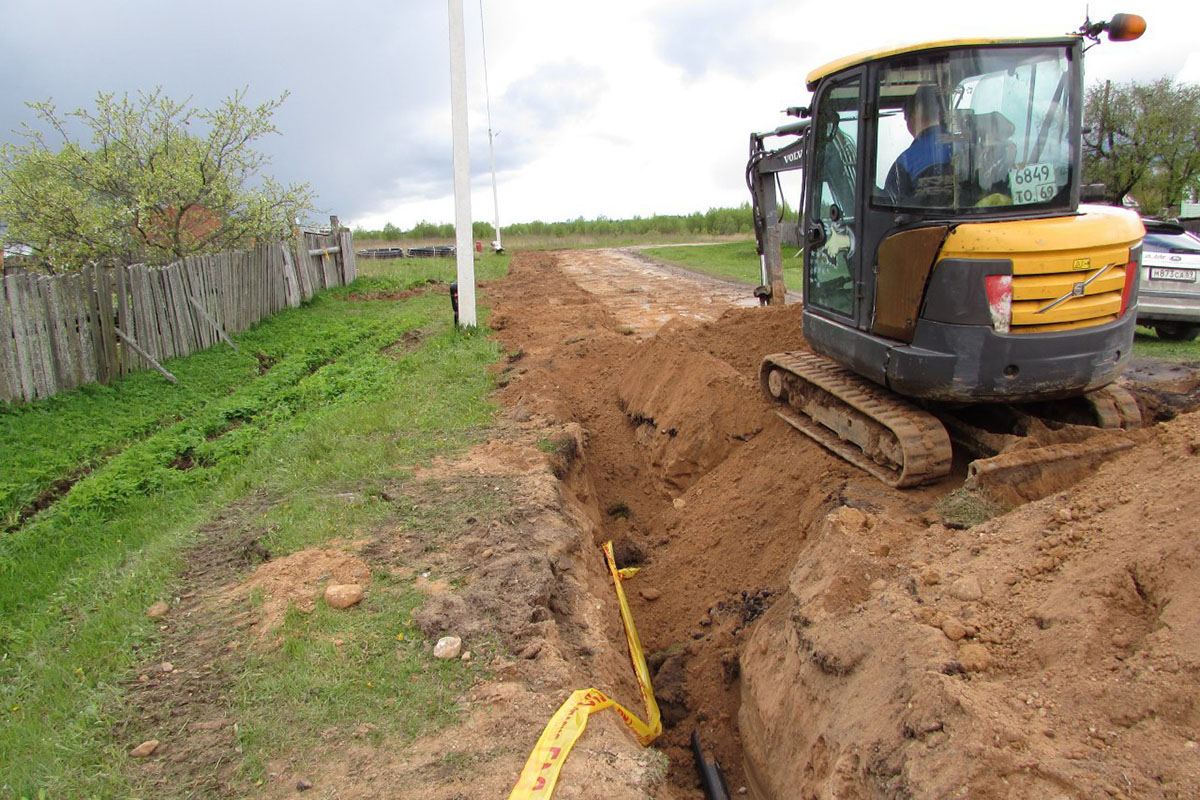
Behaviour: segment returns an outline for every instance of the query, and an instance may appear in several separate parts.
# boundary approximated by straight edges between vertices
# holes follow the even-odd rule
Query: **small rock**
[[[982,589],[978,580],[975,576],[966,576],[955,581],[951,586],[949,591],[952,596],[962,601],[975,601],[981,599],[983,595]]]
[[[460,638],[455,636],[448,636],[440,639],[435,645],[433,653],[436,658],[443,659],[457,659],[462,651],[462,642]]]
[[[166,616],[169,611],[169,607],[168,604],[162,601],[158,601],[150,606],[146,612],[147,618],[156,619]]]
[[[646,600],[652,602],[660,598],[662,595],[661,591],[651,587],[647,587],[639,590],[640,595]]]
[[[362,586],[358,584],[331,584],[326,587],[324,595],[326,602],[332,607],[338,609],[345,609],[358,603],[364,598],[364,591]]]
[[[491,548],[487,548],[482,551],[481,556],[482,560],[490,560],[494,555],[494,550]]]
[[[934,567],[927,567],[921,570],[919,577],[920,582],[924,585],[931,586],[939,584],[941,580],[941,575]]]
[[[305,779],[299,779],[296,784],[296,791],[301,792],[306,791],[313,788],[313,783]]]
[[[152,739],[140,744],[131,750],[129,755],[134,758],[145,758],[150,756],[156,751],[160,744],[158,740]]]
[[[837,513],[839,521],[844,529],[851,532],[855,532],[863,530],[868,527],[868,518],[866,514],[860,510],[849,506],[841,506]]]
[[[961,645],[958,651],[958,660],[963,669],[969,672],[979,672],[986,671],[991,664],[991,654],[984,645],[975,643]]]
[[[942,622],[940,627],[944,634],[952,641],[958,641],[964,638],[967,632],[965,626],[956,619],[952,617],[947,617]]]
[[[686,501],[682,498],[677,496],[672,502],[673,507],[677,510],[682,510],[686,505]]]
[[[232,724],[232,720],[225,718],[214,720],[189,724],[189,731],[195,732],[200,731],[206,731],[219,730]]]
[[[460,657],[462,661],[467,662],[471,661],[472,657],[471,651],[465,651]]]
[[[170,673],[174,671],[174,665],[170,662],[162,662],[160,665],[160,670],[164,673]]]

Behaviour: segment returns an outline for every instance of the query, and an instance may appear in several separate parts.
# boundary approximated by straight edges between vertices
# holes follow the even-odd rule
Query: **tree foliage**
[[[1134,195],[1146,214],[1159,214],[1200,188],[1200,85],[1176,84],[1172,78],[1165,77],[1147,84],[1129,83],[1097,85],[1088,91],[1085,105],[1084,170],[1087,182],[1104,182],[1108,201],[1118,204],[1128,195]]]
[[[246,89],[234,93],[213,109],[198,109],[170,99],[161,89],[135,96],[99,93],[94,108],[60,113],[50,101],[28,104],[37,122],[21,126],[22,144],[0,147],[0,219],[8,225],[5,241],[30,245],[36,259],[50,271],[74,270],[87,261],[162,264],[190,254],[242,248],[256,240],[288,237],[297,216],[311,207],[314,198],[308,184],[283,186],[262,172],[270,158],[254,147],[259,139],[278,132],[271,119],[288,94],[253,107],[244,104]],[[77,140],[74,130],[91,137],[87,143]]]

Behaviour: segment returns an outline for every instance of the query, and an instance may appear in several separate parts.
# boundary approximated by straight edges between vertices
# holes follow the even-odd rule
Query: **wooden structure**
[[[4,275],[0,288],[0,401],[12,403],[40,399],[93,382],[106,383],[138,369],[155,368],[174,381],[162,362],[225,342],[236,347],[230,336],[285,308],[298,306],[320,290],[349,283],[357,277],[351,232],[335,224],[329,234],[301,232],[292,242],[261,245],[251,250],[190,257],[163,267],[136,265],[106,269],[88,265],[78,273],[49,276],[26,272]]]

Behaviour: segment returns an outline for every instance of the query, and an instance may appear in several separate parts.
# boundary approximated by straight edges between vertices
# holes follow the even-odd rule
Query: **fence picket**
[[[132,265],[128,270],[128,279],[130,292],[132,331],[126,330],[123,326],[119,328],[131,338],[142,343],[141,348],[153,356],[157,356],[157,336],[151,321],[148,298],[149,289],[146,281],[144,265]],[[149,365],[137,353],[125,346],[131,362],[138,370]]]
[[[0,279],[0,401],[13,401],[21,395],[19,371],[17,367],[15,347],[17,339],[14,329],[15,320],[8,297],[7,282]]]
[[[161,357],[155,359],[161,363],[176,356],[176,351],[174,338],[170,323],[167,317],[168,300],[162,268],[148,268],[153,302],[153,309],[157,323],[160,340],[160,351]]]
[[[125,373],[121,370],[115,332],[114,295],[115,273],[123,269],[119,267],[114,269],[112,275],[107,269],[99,268],[95,272],[97,295],[96,294],[98,318],[107,376],[104,380],[109,381],[114,380],[120,375]]]
[[[35,393],[31,348],[33,344],[29,326],[30,313],[27,307],[27,302],[24,276],[8,275],[5,279],[5,285],[12,315],[14,338],[14,360],[20,386],[20,397],[27,402],[34,399]]]
[[[94,265],[88,263],[80,272],[80,325],[86,328],[85,374],[90,376],[89,382],[107,383],[105,358],[100,331],[100,323],[98,309],[98,296],[99,292],[96,275],[97,269]]]
[[[117,307],[118,317],[115,327],[136,334],[136,326],[134,319],[133,303],[131,296],[130,277],[131,267],[117,266],[114,270],[117,287]],[[120,374],[126,374],[134,369],[134,362],[130,350],[120,344],[117,352],[120,364]],[[108,344],[108,331],[105,329],[105,340]]]
[[[67,308],[69,313],[65,321],[73,355],[74,367],[74,378],[76,386],[81,386],[87,382],[88,367],[91,363],[90,352],[90,340],[88,342],[86,317],[82,313],[81,286],[82,278],[78,272],[67,276],[63,284]]]
[[[52,313],[50,297],[53,291],[54,280],[47,276],[32,279],[32,303],[37,309],[37,324],[43,344],[40,354],[41,358],[39,385],[39,399],[51,396],[58,390],[55,319]]]
[[[66,341],[65,327],[62,320],[60,281],[47,276],[38,277],[37,288],[45,315],[45,329],[49,345],[49,359],[47,363],[47,392],[52,394],[62,389],[74,388],[70,386],[70,349]]]

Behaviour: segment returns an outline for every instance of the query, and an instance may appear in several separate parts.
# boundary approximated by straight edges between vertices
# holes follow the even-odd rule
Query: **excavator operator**
[[[950,203],[953,191],[952,148],[945,125],[943,108],[935,86],[923,83],[904,105],[905,122],[914,140],[896,160],[887,176],[884,189],[887,195],[900,205],[925,206],[944,206]]]

